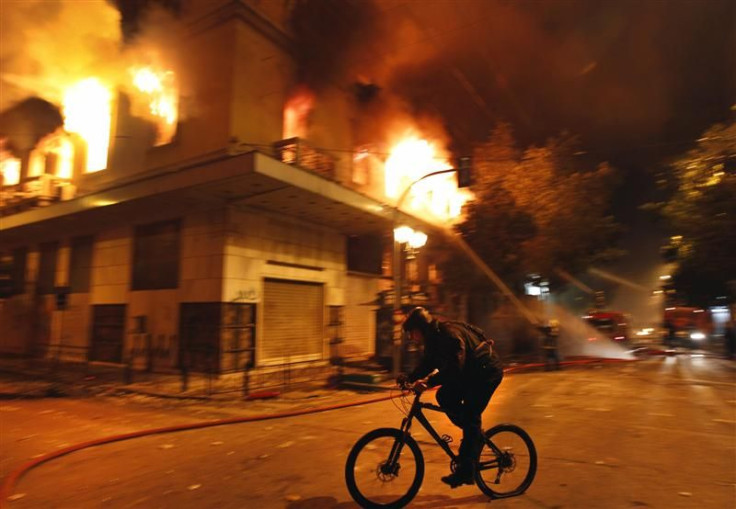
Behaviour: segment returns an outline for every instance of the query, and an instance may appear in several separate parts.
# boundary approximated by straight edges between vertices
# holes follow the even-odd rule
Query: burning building
[[[105,1],[84,9],[63,3],[49,15],[62,24],[83,16],[103,34],[104,54],[67,66],[40,65],[42,59],[54,58],[55,47],[27,46],[23,62],[1,76],[16,101],[4,101],[0,129],[0,225],[3,304],[0,308],[0,353],[168,371],[185,366],[194,371],[276,373],[284,367],[305,373],[324,373],[335,356],[363,358],[377,354],[376,296],[391,289],[391,234],[398,221],[433,233],[457,216],[467,197],[447,175],[411,185],[424,174],[449,166],[439,145],[432,145],[407,127],[387,135],[398,148],[388,152],[354,137],[354,95],[337,89],[312,91],[298,83],[284,2],[189,0],[181,3],[175,39],[142,39],[124,44],[118,30],[120,14]],[[408,264],[406,278],[427,296],[439,279],[429,257]],[[3,46],[28,35],[24,27],[4,26]],[[22,13],[9,13],[5,23],[23,24]],[[405,202],[396,210],[400,195],[409,188]]]

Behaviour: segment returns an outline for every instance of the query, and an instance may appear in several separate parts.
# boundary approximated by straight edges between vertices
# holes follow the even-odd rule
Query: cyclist
[[[442,481],[453,488],[474,482],[475,464],[482,445],[481,434],[481,415],[503,378],[502,362],[493,348],[493,340],[487,340],[480,329],[467,323],[451,321],[437,321],[425,308],[417,307],[409,313],[402,326],[413,341],[424,345],[424,355],[417,368],[407,375],[401,374],[396,381],[401,385],[423,379],[431,374],[426,381],[426,387],[441,386],[436,395],[437,402],[446,412],[451,421],[463,430],[463,439],[459,449],[458,465],[455,472],[443,477]]]

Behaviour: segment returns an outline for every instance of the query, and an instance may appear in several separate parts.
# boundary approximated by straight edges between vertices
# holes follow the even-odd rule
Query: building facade
[[[380,182],[380,175],[355,165],[349,126],[350,95],[332,92],[313,107],[322,119],[317,144],[337,149],[329,153],[311,148],[307,138],[284,138],[284,108],[296,83],[285,11],[264,12],[258,1],[184,1],[181,24],[186,27],[183,52],[187,54],[188,98],[199,106],[170,126],[137,117],[126,92],[113,90],[108,149],[102,167],[90,171],[92,145],[65,126],[24,145],[5,132],[0,227],[4,298],[0,305],[0,354],[113,364],[164,372],[180,369],[225,373],[246,370],[266,373],[290,366],[321,376],[336,358],[370,358],[377,353],[379,295],[391,289],[390,243],[396,222],[432,230],[432,225],[393,207],[368,181]],[[422,260],[414,280],[426,286],[428,261]],[[12,115],[29,115],[26,103],[14,107]]]

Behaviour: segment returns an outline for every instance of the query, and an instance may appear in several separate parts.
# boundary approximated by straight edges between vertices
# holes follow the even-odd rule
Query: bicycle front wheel
[[[500,424],[485,432],[483,447],[480,454],[476,476],[476,485],[487,495],[493,498],[502,498],[520,495],[526,491],[531,484],[535,476],[537,467],[537,453],[531,438],[522,428],[512,424]]]
[[[403,434],[401,430],[390,428],[379,428],[368,433],[358,440],[349,453],[345,468],[345,478],[348,489],[354,500],[364,508],[400,508],[409,503],[416,495],[422,483],[424,472],[424,459],[417,443],[412,437]]]

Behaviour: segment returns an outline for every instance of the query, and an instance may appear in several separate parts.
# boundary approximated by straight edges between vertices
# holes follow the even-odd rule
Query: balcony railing
[[[29,178],[20,184],[0,187],[0,215],[10,215],[34,208],[46,206],[58,201],[68,200],[74,198],[77,188],[67,179],[63,179],[49,174]]]
[[[306,169],[327,178],[335,179],[335,159],[331,156],[327,154],[309,146],[305,141],[298,138],[290,138],[274,143],[275,157],[284,163]]]

